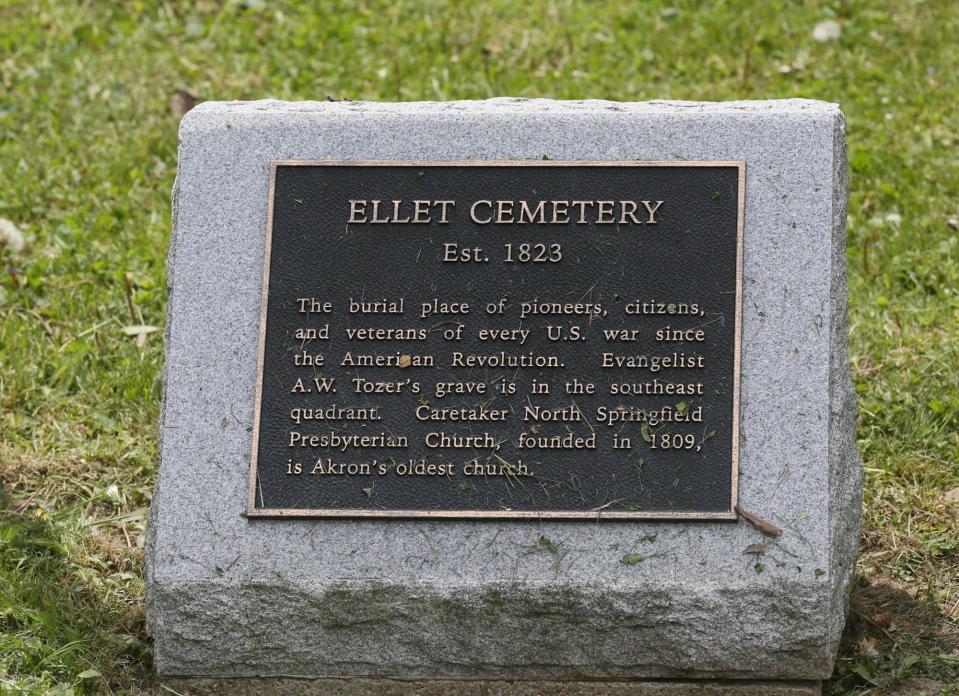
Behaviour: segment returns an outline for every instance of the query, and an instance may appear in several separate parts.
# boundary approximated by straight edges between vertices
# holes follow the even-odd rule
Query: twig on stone
[[[775,525],[751,513],[746,512],[736,505],[734,509],[738,516],[753,526],[764,535],[775,538],[780,536],[783,530]]]

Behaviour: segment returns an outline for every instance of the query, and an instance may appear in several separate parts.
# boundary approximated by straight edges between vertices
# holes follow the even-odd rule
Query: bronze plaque
[[[272,164],[263,279],[258,376],[247,514],[254,517],[422,517],[628,519],[734,519],[737,492],[741,281],[745,167],[741,161],[568,161],[367,162],[279,161]]]

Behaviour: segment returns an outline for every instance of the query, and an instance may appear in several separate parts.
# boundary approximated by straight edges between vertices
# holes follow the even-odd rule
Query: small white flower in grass
[[[818,42],[827,42],[837,40],[841,36],[842,28],[840,24],[834,20],[827,20],[818,23],[814,28],[812,35],[813,39]]]
[[[23,248],[25,243],[23,235],[13,222],[4,218],[0,218],[0,246],[6,247],[13,253],[19,253]]]
[[[898,226],[902,223],[902,218],[900,214],[896,213],[889,213],[885,215],[885,220],[892,225]]]

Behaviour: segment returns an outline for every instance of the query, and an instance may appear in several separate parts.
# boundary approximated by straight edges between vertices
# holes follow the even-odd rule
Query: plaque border
[[[270,170],[260,309],[252,445],[245,517],[250,518],[390,518],[473,519],[630,520],[737,520],[740,436],[740,400],[743,254],[743,235],[745,204],[745,174],[746,164],[744,160],[410,160],[317,160],[277,159],[270,161]],[[432,167],[494,167],[499,166],[522,167],[683,167],[736,168],[738,181],[736,279],[733,372],[733,401],[731,451],[731,494],[729,509],[715,512],[621,511],[438,510],[256,508],[257,466],[270,272],[276,172],[280,166]]]

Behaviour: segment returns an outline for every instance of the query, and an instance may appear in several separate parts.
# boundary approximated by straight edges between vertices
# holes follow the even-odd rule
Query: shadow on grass
[[[0,491],[0,691],[33,694],[112,694],[133,688],[149,674],[150,658],[140,601],[125,596],[120,585],[109,580],[112,572],[122,574],[107,554],[97,553],[98,546],[72,525],[80,516],[64,512],[52,519],[40,508],[17,503]]]
[[[857,575],[852,588],[849,612],[834,676],[826,690],[827,694],[886,696],[959,696],[959,626],[935,602],[910,593],[889,582],[871,582]]]

